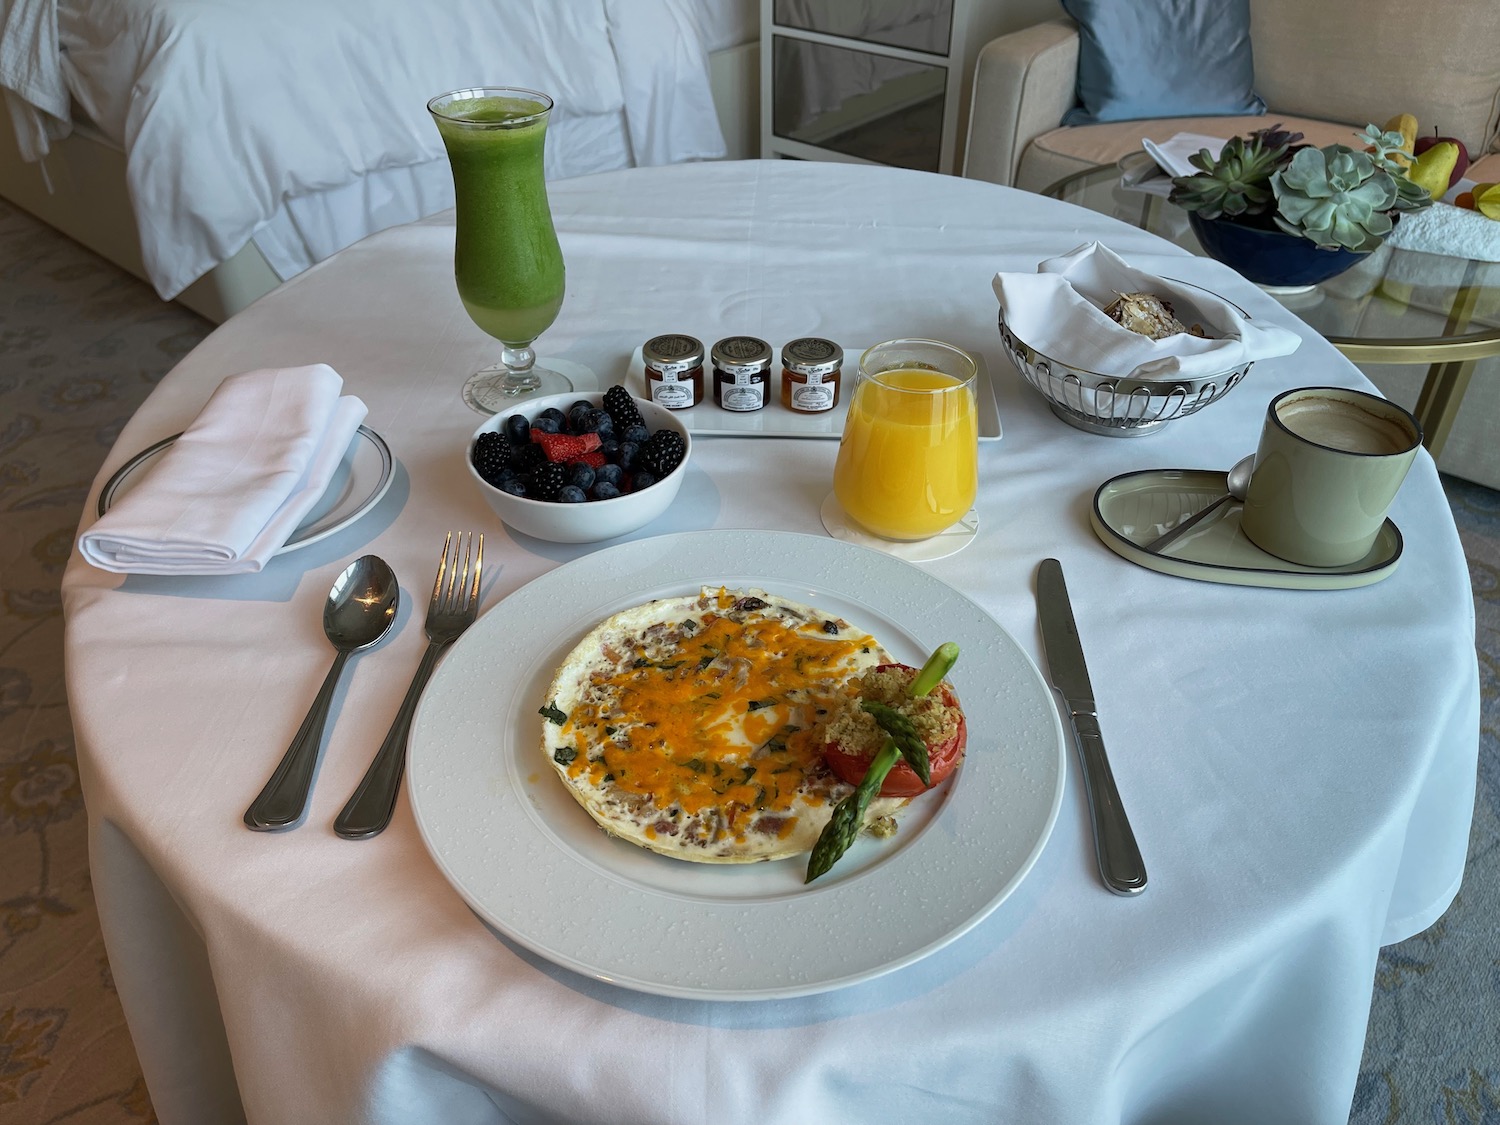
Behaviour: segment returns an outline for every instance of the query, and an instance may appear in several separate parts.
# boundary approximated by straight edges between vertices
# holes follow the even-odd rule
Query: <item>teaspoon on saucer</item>
[[[1226,493],[1184,521],[1150,542],[1142,545],[1143,550],[1158,552],[1218,510],[1231,499],[1242,503],[1247,493],[1254,464],[1254,455],[1248,455],[1239,461],[1228,471],[1226,482]]]

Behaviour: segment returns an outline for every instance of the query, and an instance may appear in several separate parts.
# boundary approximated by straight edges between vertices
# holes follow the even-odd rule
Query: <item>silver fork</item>
[[[475,550],[475,533],[448,533],[445,542],[426,617],[425,632],[430,642],[391,728],[359,784],[334,823],[335,833],[347,839],[363,839],[379,834],[390,822],[404,769],[409,729],[419,698],[443,650],[456,640],[477,617],[483,558],[483,535],[479,533]]]

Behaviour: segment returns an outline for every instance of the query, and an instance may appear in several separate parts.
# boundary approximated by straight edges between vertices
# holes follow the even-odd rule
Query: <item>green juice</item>
[[[469,315],[486,333],[508,344],[528,344],[553,324],[564,298],[564,264],[551,217],[543,174],[543,157],[547,116],[510,127],[505,123],[542,114],[547,107],[525,98],[485,97],[450,102],[435,119],[450,160],[455,187],[456,217],[455,272],[458,292]]]

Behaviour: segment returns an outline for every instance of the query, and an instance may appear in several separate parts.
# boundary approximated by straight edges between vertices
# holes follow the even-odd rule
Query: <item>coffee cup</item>
[[[1240,524],[1246,536],[1265,552],[1290,562],[1317,567],[1346,566],[1368,555],[1423,439],[1418,421],[1409,411],[1377,395],[1333,386],[1291,389],[1273,398],[1268,406]]]

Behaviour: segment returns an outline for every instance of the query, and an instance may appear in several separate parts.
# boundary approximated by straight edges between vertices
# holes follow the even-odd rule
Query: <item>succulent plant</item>
[[[1406,179],[1397,168],[1394,174],[1385,158],[1337,144],[1320,148],[1304,148],[1295,153],[1289,163],[1270,177],[1276,200],[1276,226],[1288,233],[1303,236],[1326,248],[1366,252],[1376,249],[1393,227],[1392,213],[1421,206],[1417,199],[1405,200],[1397,181]]]
[[[1189,159],[1198,173],[1176,179],[1169,200],[1205,219],[1223,219],[1305,237],[1327,249],[1373,250],[1391,230],[1396,214],[1430,204],[1428,193],[1408,178],[1398,157],[1405,149],[1401,133],[1385,132],[1372,125],[1359,136],[1369,147],[1363,152],[1338,143],[1320,148],[1301,143],[1304,135],[1283,130],[1279,124],[1228,140],[1217,159],[1205,149]]]
[[[1228,140],[1216,159],[1206,148],[1188,158],[1199,174],[1175,178],[1170,200],[1189,211],[1198,212],[1205,218],[1252,216],[1270,211],[1274,197],[1270,177],[1284,161],[1291,145],[1301,139],[1301,134],[1284,133],[1278,126]]]

